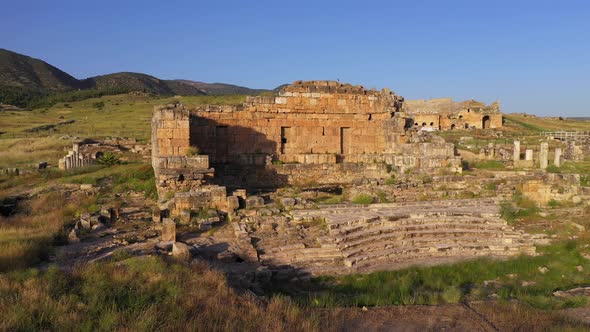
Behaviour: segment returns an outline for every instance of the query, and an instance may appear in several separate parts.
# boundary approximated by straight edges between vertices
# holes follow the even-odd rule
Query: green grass
[[[358,204],[364,204],[362,205],[372,204],[374,200],[372,196],[367,194],[359,194],[353,198],[352,201],[353,203]]]
[[[0,127],[3,133],[0,138],[11,138],[34,137],[51,135],[56,136],[68,135],[86,138],[100,138],[113,136],[120,137],[131,137],[145,141],[149,140],[151,129],[151,119],[154,106],[178,101],[190,106],[195,106],[209,104],[238,104],[245,101],[245,96],[238,95],[220,96],[200,96],[160,97],[132,94],[121,94],[64,103],[59,103],[47,108],[40,108],[30,111],[12,111],[0,113]],[[59,126],[53,130],[36,133],[25,132],[25,130],[44,125],[64,122],[74,119],[74,123]],[[96,105],[103,106],[97,109]]]
[[[577,271],[575,267],[581,264],[586,272],[590,267],[590,262],[580,255],[577,244],[571,241],[540,248],[541,255],[536,257],[522,256],[503,261],[488,259],[481,259],[455,264],[430,267],[414,267],[396,271],[385,271],[362,275],[352,275],[340,277],[322,277],[315,280],[315,289],[309,296],[302,299],[304,303],[321,307],[350,306],[368,306],[457,303],[462,300],[475,300],[484,299],[491,294],[496,294],[504,300],[517,299],[536,307],[544,309],[570,307],[584,305],[587,301],[578,298],[570,299],[553,298],[552,293],[558,289],[569,289],[590,282],[590,278],[587,273]],[[538,267],[547,267],[550,271],[541,275]],[[490,284],[485,285],[485,280],[497,280],[497,285]],[[535,282],[530,286],[522,286],[522,281]]]
[[[530,118],[526,118],[526,120],[523,120],[523,118],[514,116],[506,116],[505,114],[504,118],[507,124],[508,123],[513,123],[518,125],[528,130],[535,132],[549,131],[549,129],[539,126],[540,125],[531,124]]]
[[[468,169],[472,168],[484,170],[500,170],[505,169],[505,165],[501,161],[495,160],[487,160],[483,161],[478,161],[470,162],[468,165]]]
[[[344,195],[330,195],[332,196],[322,197],[322,198],[315,201],[316,203],[321,204],[341,204],[344,200]]]

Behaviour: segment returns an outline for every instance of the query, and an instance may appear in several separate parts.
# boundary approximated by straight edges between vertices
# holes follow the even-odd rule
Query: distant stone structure
[[[58,166],[60,170],[66,170],[83,167],[90,165],[96,164],[96,155],[92,156],[85,155],[80,152],[80,143],[73,143],[73,147],[64,158],[59,159]]]
[[[499,102],[495,102],[489,105],[473,100],[469,100],[460,102],[456,102],[449,98],[438,98],[427,100],[405,100],[403,108],[408,118],[408,127],[421,128],[437,130],[470,129],[477,129],[498,128],[502,127],[502,115],[500,112]]]
[[[320,184],[350,183],[367,178],[388,178],[391,171],[405,171],[410,169],[420,172],[432,172],[444,169],[454,172],[461,172],[460,157],[456,156],[454,145],[436,137],[427,137],[405,129],[407,119],[402,110],[403,98],[386,89],[379,91],[332,81],[298,81],[282,89],[278,96],[250,96],[244,104],[235,106],[222,106],[210,105],[189,109],[178,103],[155,108],[152,123],[152,162],[158,183],[160,197],[177,195],[184,208],[198,208],[202,206],[222,207],[225,203],[226,188],[239,189],[278,188],[292,183],[315,182]]]

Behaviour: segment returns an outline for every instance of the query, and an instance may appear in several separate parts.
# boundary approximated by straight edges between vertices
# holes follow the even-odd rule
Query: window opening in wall
[[[346,127],[341,127],[340,130],[340,154],[348,154],[348,149],[350,142],[349,132],[350,134],[350,128]]]
[[[491,121],[490,117],[486,115],[486,116],[483,117],[482,122],[482,128],[485,129],[490,128],[491,126]]]
[[[426,122],[424,122],[423,121],[422,126],[426,126]]]
[[[454,130],[456,126],[457,125],[453,124],[451,126],[451,130]]]
[[[369,114],[368,120],[370,120],[368,121],[372,120],[372,114]]]
[[[285,152],[286,144],[288,143],[287,134],[287,133],[290,128],[291,127],[281,127],[281,143],[280,150],[281,154],[284,154]]]
[[[430,126],[433,126],[434,124],[434,122],[430,122]]]
[[[469,129],[469,124],[466,123],[465,125],[465,129]]]

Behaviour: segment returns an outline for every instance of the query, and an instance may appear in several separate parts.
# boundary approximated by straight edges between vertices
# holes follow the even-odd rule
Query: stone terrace
[[[293,211],[294,221],[324,220],[328,230],[326,235],[318,238],[318,245],[312,246],[297,242],[287,243],[279,238],[272,239],[264,238],[257,246],[262,262],[270,265],[294,267],[313,274],[332,274],[359,273],[400,268],[415,264],[434,264],[484,256],[504,257],[525,253],[533,254],[535,250],[530,236],[514,229],[499,217],[497,203],[493,200],[473,199],[469,200],[450,200],[431,202],[420,202],[385,204],[377,204],[369,206],[328,206],[315,210],[305,210]]]

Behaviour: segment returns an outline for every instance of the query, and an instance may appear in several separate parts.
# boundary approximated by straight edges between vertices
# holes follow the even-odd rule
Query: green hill
[[[121,89],[131,91],[138,91],[160,95],[205,95],[205,93],[199,89],[177,81],[172,81],[162,80],[152,76],[140,73],[122,72],[88,78],[84,81],[90,87],[98,90],[117,89]]]
[[[263,89],[253,89],[241,86],[234,85],[230,84],[220,83],[207,83],[195,81],[185,80],[172,80],[171,82],[176,82],[183,85],[188,85],[194,88],[198,89],[208,95],[256,95],[265,92],[270,91]]]
[[[0,104],[14,105],[20,107],[32,108],[47,107],[59,102],[70,102],[108,95],[137,91],[163,96],[236,95],[256,95],[270,90],[252,89],[245,87],[221,83],[212,84],[187,80],[163,80],[156,77],[140,73],[122,72],[97,76],[79,80],[65,72],[41,60],[0,48]]]
[[[0,85],[19,87],[34,90],[38,90],[52,92],[62,92],[76,89],[83,88],[82,83],[78,80],[65,72],[41,60],[23,55],[4,49],[0,49]]]

